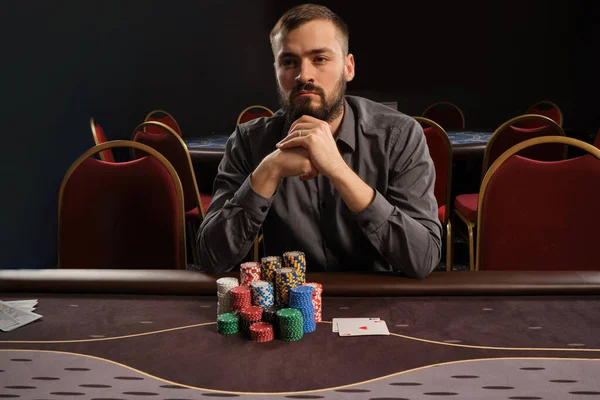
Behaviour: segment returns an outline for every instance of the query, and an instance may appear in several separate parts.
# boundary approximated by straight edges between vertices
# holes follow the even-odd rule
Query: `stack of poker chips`
[[[235,287],[239,286],[238,278],[232,277],[225,277],[217,280],[217,315],[222,315],[220,314],[231,312],[232,300],[230,291]]]
[[[253,282],[261,280],[261,265],[256,262],[245,262],[240,265],[240,284],[243,285],[248,286]]]
[[[233,334],[238,333],[238,325],[239,319],[237,315],[233,313],[222,313],[217,318],[217,331],[222,334]]]
[[[263,308],[271,307],[274,303],[274,294],[273,283],[266,281],[255,281],[250,285],[252,293],[252,303]]]
[[[298,251],[291,251],[283,254],[284,267],[289,268],[295,270],[298,276],[300,286],[306,282],[305,275],[306,277],[306,266],[305,253]]]
[[[313,282],[305,283],[305,286],[310,286],[314,288],[312,299],[315,315],[315,322],[322,322],[322,297],[323,289],[321,284]]]
[[[273,327],[270,323],[264,322],[258,322],[250,325],[250,335],[252,340],[261,343],[270,341],[274,339],[274,332]]]
[[[293,341],[300,340],[304,334],[302,313],[298,309],[292,308],[283,308],[278,311],[277,315],[279,323],[279,338],[285,341]]]
[[[270,282],[275,286],[276,280],[276,272],[280,269],[282,264],[280,256],[268,256],[262,258],[261,263],[261,269],[262,279],[266,281]]]
[[[290,292],[289,303],[289,307],[297,309],[301,312],[303,319],[303,332],[305,333],[312,332],[316,330],[315,314],[312,299],[314,288],[311,286],[304,285],[293,288]]]
[[[252,305],[251,292],[249,287],[241,285],[235,287],[230,290],[231,300],[231,312],[236,312],[241,310]]]
[[[250,337],[250,326],[255,323],[261,322],[263,309],[259,306],[249,306],[240,310],[240,316],[241,318],[240,323],[242,332],[245,336]]]
[[[275,294],[275,302],[277,306],[284,307],[288,307],[289,297],[289,291],[300,284],[296,271],[290,268],[282,268],[277,271],[276,277]]]

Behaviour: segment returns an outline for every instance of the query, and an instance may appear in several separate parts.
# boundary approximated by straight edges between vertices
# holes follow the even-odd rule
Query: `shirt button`
[[[265,212],[267,211],[267,207],[266,206],[262,206],[261,208],[260,206],[260,211],[264,213]]]

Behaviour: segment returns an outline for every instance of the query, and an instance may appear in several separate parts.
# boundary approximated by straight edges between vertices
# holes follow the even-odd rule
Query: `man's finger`
[[[298,147],[302,147],[306,148],[307,144],[307,138],[306,136],[304,137],[297,137],[286,140],[285,139],[276,145],[278,149],[284,149]]]

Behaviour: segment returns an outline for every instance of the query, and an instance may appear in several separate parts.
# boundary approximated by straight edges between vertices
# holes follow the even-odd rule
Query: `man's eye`
[[[315,60],[315,62],[319,63],[323,63],[327,61],[328,60],[324,57],[316,57]]]
[[[295,65],[295,61],[291,59],[286,59],[281,62],[281,66],[284,67],[291,67]]]

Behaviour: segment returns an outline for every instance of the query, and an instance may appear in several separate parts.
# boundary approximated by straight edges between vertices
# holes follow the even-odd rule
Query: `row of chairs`
[[[176,119],[171,114],[166,111],[157,109],[150,112],[145,117],[144,122],[154,121],[165,124],[181,137],[183,137],[182,131]],[[267,107],[260,105],[253,105],[246,108],[239,113],[236,121],[236,125],[246,122],[256,118],[273,116],[274,112]],[[98,122],[92,118],[90,121],[93,137],[96,144],[104,143],[108,140],[104,131]],[[115,162],[115,158],[111,149],[103,151],[100,156],[103,161]],[[160,133],[162,129],[151,126],[147,126],[146,131],[150,133]]]
[[[597,248],[600,215],[595,210],[600,202],[600,150],[584,142],[560,136],[541,136],[519,142],[500,155],[485,174],[479,194],[477,221],[477,269],[600,269]],[[110,141],[88,150],[73,163],[65,175],[59,191],[59,268],[94,268],[153,269],[186,268],[186,237],[184,188],[174,166],[159,152],[147,145],[132,141]],[[587,155],[553,162],[536,160],[520,155],[536,147],[571,145],[583,150]],[[93,158],[97,153],[118,147],[127,147],[140,156],[128,162],[112,163]],[[443,142],[443,128],[433,122],[421,120],[431,125],[426,134],[432,150],[434,141]],[[448,215],[442,212],[439,217],[447,221],[449,239],[451,234]]]
[[[451,102],[437,102],[428,106],[424,111],[421,116],[434,121],[441,125],[447,130],[458,130],[465,129],[466,126],[464,113],[457,105]],[[533,114],[546,116],[562,127],[563,123],[563,116],[559,107],[553,102],[546,100],[531,105],[525,112],[525,114]],[[535,121],[528,123],[524,122],[524,127],[534,128]]]
[[[170,114],[163,111],[158,116],[163,122],[152,120],[152,113],[147,116],[145,121],[133,130],[132,141],[158,151],[170,164],[178,178],[183,190],[182,198],[184,203],[184,219],[188,225],[188,231],[192,233],[188,239],[193,244],[197,224],[202,221],[210,200],[210,193],[204,198],[199,192],[189,153],[181,138],[181,130]],[[450,190],[452,170],[452,155],[450,143],[444,129],[433,121],[422,117],[416,117],[425,127],[425,131],[431,154],[436,166],[437,179],[435,192],[440,206],[439,217],[446,227],[447,245],[447,269],[450,270],[452,265],[452,239],[451,208],[458,217],[466,223],[469,230],[470,270],[474,269],[474,256],[475,244],[473,230],[477,224],[479,199],[479,194],[458,195],[451,207]],[[488,166],[505,150],[513,144],[533,136],[564,135],[560,127],[547,118],[533,115],[527,115],[508,121],[496,130],[486,149],[482,179]],[[103,155],[115,146],[107,146],[96,150],[103,162],[115,165],[114,171],[118,170],[117,166]],[[146,148],[132,147],[133,160],[143,159],[148,153]],[[523,128],[524,123],[533,122],[546,124],[541,128]],[[93,134],[96,140],[101,129],[92,119],[91,126]],[[254,259],[258,258],[259,237],[255,242]],[[550,159],[559,158],[556,151]],[[165,116],[174,120],[165,122]],[[132,146],[128,143],[121,143],[121,146]],[[600,143],[600,131],[596,140]],[[197,261],[196,254],[192,253],[195,261]],[[546,127],[550,127],[555,130],[548,131]],[[561,152],[561,159],[567,153]],[[499,132],[513,132],[508,134]]]
[[[199,262],[195,248],[195,234],[212,199],[212,193],[200,193],[189,151],[183,140],[180,126],[172,115],[162,110],[155,110],[148,114],[142,123],[135,127],[129,141],[108,141],[103,129],[94,119],[90,118],[90,127],[96,146],[84,153],[71,167],[63,179],[59,195],[59,268],[75,268],[84,259],[92,260],[94,268],[105,268],[109,265],[121,265],[127,268],[154,268],[169,265],[184,269],[187,264],[186,242],[190,244],[194,264]],[[264,106],[251,106],[242,111],[238,117],[238,124],[262,116],[269,116],[273,113]],[[116,162],[113,150],[119,147],[129,148],[131,159],[125,162]],[[107,237],[120,238],[119,244],[99,247],[110,250],[101,254],[94,252],[95,246],[106,242]],[[157,249],[156,253],[165,256],[146,259],[136,249]],[[99,213],[100,218],[84,218],[83,209],[88,207],[96,211],[101,210],[108,214]],[[171,212],[182,207],[183,225],[177,224],[180,218]],[[125,223],[137,218],[143,218],[139,225]],[[161,210],[148,210],[158,204],[162,204]],[[161,191],[176,195],[172,196],[158,195]],[[254,254],[258,253],[258,239],[255,244]],[[102,187],[103,195],[94,190]],[[153,199],[151,204],[140,199]],[[176,254],[168,249],[178,248]],[[155,180],[156,186],[148,181]],[[149,240],[150,246],[142,241]]]
[[[444,128],[434,121],[423,117],[414,117],[423,126],[426,139],[436,170],[435,196],[438,203],[438,217],[446,229],[446,269],[451,272],[453,261],[453,213],[467,226],[469,250],[469,269],[473,271],[481,266],[500,269],[516,268],[541,269],[547,268],[560,269],[566,266],[562,261],[564,257],[549,258],[541,255],[538,259],[530,252],[539,250],[543,255],[560,253],[576,259],[588,261],[577,266],[587,270],[593,267],[600,270],[600,260],[590,257],[590,248],[574,256],[564,247],[565,242],[578,249],[572,242],[589,243],[584,239],[591,231],[585,228],[576,233],[578,227],[585,227],[587,222],[572,216],[593,212],[593,207],[574,209],[577,199],[595,199],[596,203],[600,200],[600,182],[596,174],[600,169],[600,163],[590,163],[589,158],[567,160],[567,145],[571,145],[600,157],[598,150],[585,142],[567,138],[561,127],[549,117],[532,114],[526,114],[507,121],[497,128],[486,145],[482,168],[481,187],[479,193],[462,194],[451,200],[452,154],[451,144]],[[571,179],[579,183],[578,172],[582,172],[581,187],[574,184],[568,195],[573,197],[573,206],[564,202],[565,195],[560,193],[568,187],[552,186],[554,179]],[[490,249],[509,258],[523,255],[522,262],[499,262],[500,258],[489,259]],[[548,236],[548,222],[563,229],[569,237]],[[529,256],[524,255],[528,252],[514,253],[515,241],[523,246],[535,242],[538,247],[529,246]],[[508,176],[515,181],[515,185],[494,183]],[[496,228],[491,222],[482,227],[482,218],[486,221],[495,219]],[[492,200],[484,200],[484,193],[493,194]],[[517,165],[524,169],[508,169],[507,165]],[[494,204],[482,212],[482,204]],[[595,142],[600,149],[600,130]],[[504,165],[515,154],[517,160]],[[477,226],[478,239],[476,244],[474,231]],[[540,230],[536,235],[531,228]],[[475,257],[476,245],[478,249],[476,262]],[[501,233],[500,237],[489,232]],[[584,164],[589,170],[581,169]],[[497,227],[505,223],[505,228]],[[521,144],[527,141],[527,147]]]

